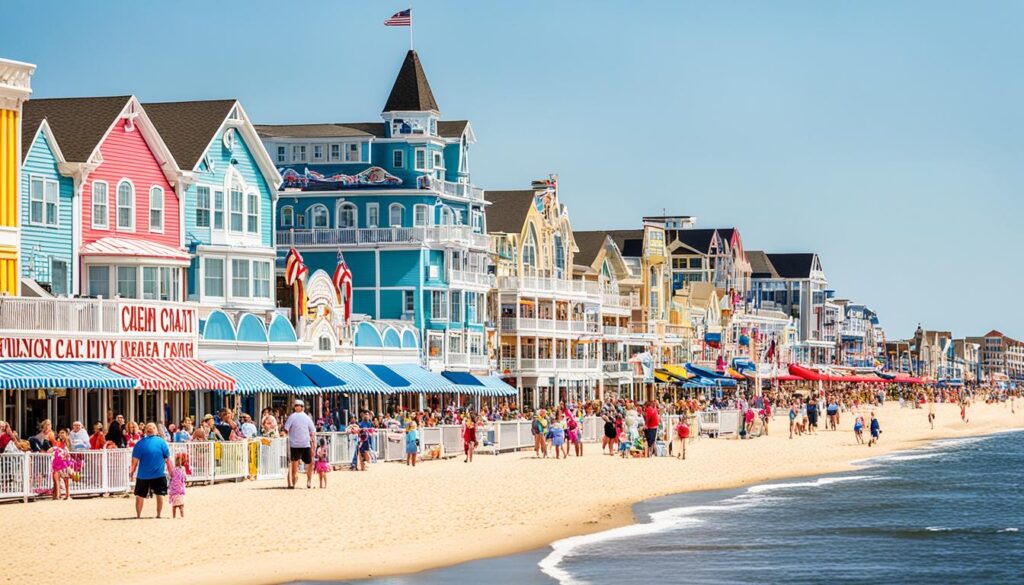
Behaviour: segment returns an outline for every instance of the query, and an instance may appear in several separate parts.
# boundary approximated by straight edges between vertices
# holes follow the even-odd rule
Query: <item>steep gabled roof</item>
[[[113,96],[108,97],[55,98],[51,99],[33,99],[25,102],[23,110],[23,144],[27,147],[43,119],[46,119],[67,161],[74,162],[86,162],[127,104],[132,96]]]
[[[746,252],[746,256],[752,270],[751,278],[760,278],[764,279],[773,278],[778,279],[780,276],[768,256],[764,251],[756,250]]]
[[[794,279],[803,279],[810,278],[813,267],[816,254],[812,253],[771,253],[767,255],[771,263],[775,268],[780,277]]]
[[[621,254],[625,257],[634,257],[639,258],[643,257],[644,233],[644,229],[633,229],[631,230],[613,230],[606,232],[617,245]]]
[[[443,137],[452,138],[460,138],[465,131],[469,123],[467,120],[458,120],[454,121],[439,121],[437,128],[438,134]]]
[[[530,190],[493,191],[487,190],[484,197],[490,204],[485,209],[487,227],[488,233],[497,233],[520,234],[523,228],[525,220],[531,206],[534,202],[535,192]]]
[[[385,106],[382,112],[407,111],[440,111],[428,82],[417,52],[409,50],[399,72]]]
[[[575,259],[578,263],[590,266],[596,259],[608,239],[608,233],[601,231],[573,231],[573,238],[576,244],[578,251],[576,252]]]
[[[143,104],[143,107],[178,163],[184,169],[191,170],[198,164],[218,131],[237,101],[232,99],[217,100],[155,103]]]
[[[670,245],[673,241],[677,240],[689,247],[694,249],[703,254],[708,254],[717,229],[683,229],[681,230],[668,230],[666,236],[666,242]]]

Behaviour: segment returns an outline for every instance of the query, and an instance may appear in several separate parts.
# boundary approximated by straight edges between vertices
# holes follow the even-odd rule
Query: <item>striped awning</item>
[[[364,365],[351,362],[344,362],[334,361],[309,364],[302,364],[301,369],[309,378],[322,387],[331,386],[335,382],[339,382],[343,385],[338,387],[334,391],[357,394],[392,394],[392,389],[369,371]]]
[[[261,362],[210,361],[209,365],[235,380],[235,392],[245,395],[254,394],[262,392],[281,393],[291,393],[293,389],[268,371]]]
[[[205,390],[234,391],[235,380],[200,360],[192,358],[127,358],[109,366],[114,372],[139,379],[138,388],[144,390],[167,390],[186,391]]]
[[[517,389],[506,383],[497,376],[478,376],[464,372],[445,371],[440,374],[453,384],[456,392],[466,394],[484,396],[509,396],[517,394]]]
[[[321,393],[324,390],[312,380],[296,365],[289,363],[265,363],[263,366],[267,372],[284,384],[287,388],[286,392],[302,395],[315,394]]]
[[[497,376],[482,376],[477,378],[482,382],[484,386],[490,389],[494,396],[512,396],[517,395],[518,392],[515,386],[510,385]]]
[[[0,389],[23,389],[27,390],[42,389],[131,389],[136,387],[138,380],[132,377],[118,374],[100,364],[89,362],[38,361],[0,361]]]
[[[395,388],[398,392],[431,393],[453,393],[458,391],[456,385],[443,376],[430,372],[417,364],[394,364],[387,366],[370,366],[371,369],[378,368],[385,368],[392,371],[409,382],[410,386],[406,388]]]

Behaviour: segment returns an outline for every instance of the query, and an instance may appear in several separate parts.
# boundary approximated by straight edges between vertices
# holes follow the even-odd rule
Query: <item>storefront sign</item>
[[[120,309],[120,324],[122,332],[131,333],[155,333],[159,334],[178,333],[195,333],[196,310],[192,308],[146,306],[132,305],[123,305]]]
[[[195,341],[191,339],[186,340],[118,339],[22,337],[0,337],[0,359],[64,360],[75,361],[115,361],[123,358],[140,357],[170,358],[181,357],[195,357]]]

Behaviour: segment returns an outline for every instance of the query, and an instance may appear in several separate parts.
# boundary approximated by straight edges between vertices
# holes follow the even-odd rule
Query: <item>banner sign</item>
[[[198,315],[195,307],[122,304],[117,307],[117,332],[73,332],[50,334],[28,332],[10,335],[0,330],[0,359],[57,360],[110,362],[132,357],[165,358],[195,358],[198,339]]]

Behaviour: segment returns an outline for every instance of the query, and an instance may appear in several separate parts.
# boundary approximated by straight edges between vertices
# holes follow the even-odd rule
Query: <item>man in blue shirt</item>
[[[156,517],[160,519],[164,501],[168,488],[167,477],[173,474],[173,468],[168,445],[165,440],[157,435],[157,428],[155,423],[149,422],[145,428],[145,436],[133,447],[130,478],[135,478],[136,514],[140,519],[145,497],[149,497],[151,493],[156,495],[157,505]]]

